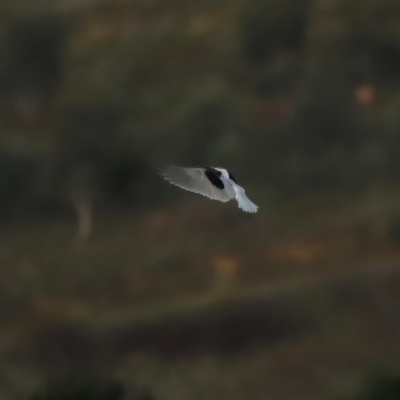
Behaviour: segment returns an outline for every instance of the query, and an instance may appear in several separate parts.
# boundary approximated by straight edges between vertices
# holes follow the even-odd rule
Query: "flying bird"
[[[226,170],[221,168],[205,167],[187,167],[172,166],[162,169],[160,172],[163,177],[171,183],[183,189],[200,194],[214,200],[218,200],[222,202],[226,202],[233,199],[237,200],[239,208],[246,212],[255,213],[258,211],[258,206],[251,202],[247,197],[243,188],[238,185],[232,174]]]

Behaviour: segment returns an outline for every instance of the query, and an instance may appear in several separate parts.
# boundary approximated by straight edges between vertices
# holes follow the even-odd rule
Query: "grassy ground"
[[[65,373],[94,374],[120,379],[130,387],[150,387],[159,399],[300,399],[321,399],[350,391],[356,386],[361,375],[373,366],[380,365],[397,368],[400,350],[398,317],[400,273],[400,248],[397,242],[398,195],[396,188],[365,192],[350,200],[336,193],[313,193],[284,201],[268,200],[255,217],[238,212],[234,204],[219,204],[187,195],[181,203],[135,215],[101,216],[96,220],[93,237],[80,247],[74,244],[76,225],[72,220],[4,227],[1,233],[1,335],[0,339],[2,395],[7,399],[28,392],[46,377]]]

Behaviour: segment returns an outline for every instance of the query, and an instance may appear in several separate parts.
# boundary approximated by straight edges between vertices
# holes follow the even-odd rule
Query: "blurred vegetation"
[[[68,379],[58,379],[49,381],[45,388],[42,392],[32,396],[30,400],[56,400],[54,399],[63,400],[118,400],[123,398],[123,389],[122,385],[115,383],[106,383],[101,381],[85,382],[70,378]]]
[[[109,381],[102,379],[87,379],[68,377],[63,377],[65,378],[50,379],[43,388],[39,390],[28,399],[33,400],[121,400],[126,398],[124,386],[120,383]],[[154,397],[149,393],[143,391],[143,393],[139,393],[139,391],[131,391],[129,394],[129,399],[136,400],[154,400]]]
[[[398,163],[398,100],[400,51],[399,6],[394,0],[364,2],[336,0],[239,1],[215,3],[204,1],[198,7],[183,7],[173,2],[166,8],[151,2],[125,2],[92,1],[81,5],[37,2],[22,13],[23,1],[9,3],[3,0],[2,26],[0,37],[2,56],[0,68],[1,139],[6,167],[2,197],[13,198],[14,192],[23,190],[25,203],[56,201],[54,176],[65,182],[73,169],[91,163],[97,188],[95,198],[108,203],[120,195],[132,203],[146,203],[152,192],[138,196],[139,177],[151,186],[154,168],[166,163],[215,163],[234,167],[255,184],[260,183],[283,193],[330,187],[346,190],[350,187],[361,189],[377,182],[396,182]],[[25,177],[18,188],[10,188],[8,183],[28,161],[25,157],[34,158],[38,172]],[[46,190],[34,198],[28,185],[38,179]],[[15,156],[9,155],[7,150],[11,145]]]
[[[9,399],[47,382],[31,400],[94,398],[99,399],[128,398],[173,400],[272,399],[318,400],[332,393],[353,393],[366,369],[381,364],[398,371],[400,355],[399,337],[400,187],[398,179],[400,142],[400,3],[395,0],[70,0],[0,0],[0,397]],[[254,218],[238,213],[234,204],[215,204],[171,189],[157,175],[157,168],[166,164],[206,164],[229,167],[261,210]],[[397,399],[398,377],[385,377],[375,379],[356,400]],[[46,381],[47,376],[91,373],[109,377],[111,381]],[[137,393],[135,386],[151,388],[151,395]]]
[[[350,398],[346,397],[348,400],[352,399],[357,400],[394,400],[400,398],[400,379],[399,375],[392,372],[381,370],[376,369],[368,373],[364,380],[362,387],[357,394]]]

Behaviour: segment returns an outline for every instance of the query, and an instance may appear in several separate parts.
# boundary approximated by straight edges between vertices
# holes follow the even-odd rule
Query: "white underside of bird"
[[[161,170],[161,175],[171,183],[183,189],[200,194],[214,200],[218,200],[222,202],[226,202],[235,199],[237,200],[239,208],[246,212],[255,213],[258,211],[258,206],[251,202],[246,195],[244,189],[238,185],[232,175],[226,170],[221,168],[195,167],[185,167],[171,166]]]

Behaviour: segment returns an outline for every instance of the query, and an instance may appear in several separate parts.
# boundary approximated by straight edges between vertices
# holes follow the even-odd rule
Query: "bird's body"
[[[226,170],[221,168],[203,167],[182,167],[173,166],[165,168],[161,172],[162,176],[171,183],[186,190],[200,194],[214,200],[218,200],[222,202],[226,202],[233,199],[237,200],[239,208],[247,212],[254,213],[258,211],[258,206],[251,202],[247,197],[243,188],[239,186],[233,176]]]

